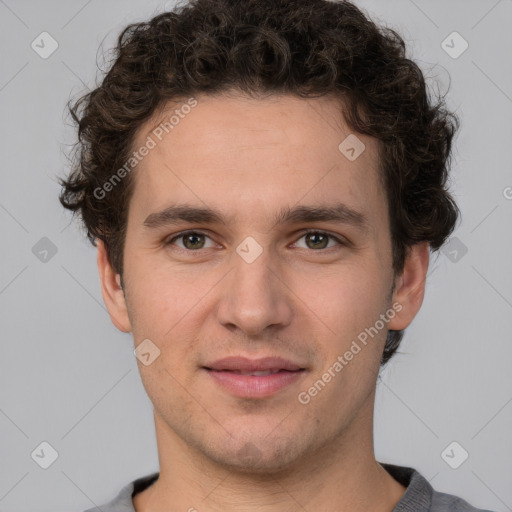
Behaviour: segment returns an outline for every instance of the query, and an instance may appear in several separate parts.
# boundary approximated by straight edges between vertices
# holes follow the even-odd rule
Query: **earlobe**
[[[120,275],[114,271],[109,260],[104,242],[97,239],[97,262],[103,299],[107,308],[109,314],[112,321],[117,328],[123,332],[131,332],[131,326],[126,305],[124,290],[122,289]]]
[[[388,327],[391,330],[401,330],[408,327],[418,312],[422,304],[425,290],[426,277],[428,269],[429,259],[429,242],[421,242],[410,247],[407,253],[403,270],[401,274],[396,277],[392,303],[396,303],[401,306],[394,318],[389,322]]]

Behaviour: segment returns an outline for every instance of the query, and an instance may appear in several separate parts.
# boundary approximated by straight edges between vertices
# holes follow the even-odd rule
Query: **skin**
[[[374,459],[373,418],[376,385],[387,329],[406,329],[422,304],[429,257],[428,242],[411,247],[402,274],[393,276],[390,232],[386,196],[378,174],[378,140],[357,134],[367,149],[354,161],[349,161],[337,147],[351,132],[340,115],[340,103],[333,97],[305,99],[285,95],[258,99],[226,94],[214,96],[197,96],[198,105],[136,166],[134,193],[130,201],[124,256],[124,292],[119,277],[108,261],[103,243],[98,241],[98,265],[104,299],[113,323],[123,332],[132,332],[135,346],[149,338],[161,353],[148,367],[138,361],[142,382],[153,404],[161,476],[156,483],[132,499],[137,512],[178,511],[246,512],[295,511],[391,511],[406,490]],[[276,355],[299,363],[308,370],[293,384],[264,399],[241,399],[220,388],[201,367],[221,357],[242,354],[252,358]],[[328,206],[340,202],[367,216],[368,229],[332,221],[274,224],[273,217],[282,207],[302,205]],[[311,387],[364,330],[395,304],[400,303],[401,311],[305,406],[296,396]],[[182,222],[150,230],[143,224],[147,216],[176,202],[221,211],[225,222],[212,224]],[[262,246],[263,253],[250,265],[236,253],[237,246],[250,235]],[[162,118],[162,111],[140,128],[133,147],[140,147]],[[348,242],[341,245],[330,237],[323,245],[303,234],[305,229],[325,231]],[[172,236],[190,228],[201,232],[187,247],[183,237],[165,245]],[[250,446],[256,455],[252,461],[241,457],[239,451]]]

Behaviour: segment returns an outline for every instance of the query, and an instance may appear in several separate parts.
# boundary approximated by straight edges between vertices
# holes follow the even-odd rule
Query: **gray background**
[[[128,23],[144,19],[174,3],[123,1],[28,1],[0,0],[0,133],[1,149],[0,226],[2,237],[0,274],[1,355],[0,360],[0,511],[79,511],[108,501],[129,481],[158,469],[151,404],[140,381],[130,335],[119,333],[111,324],[101,298],[94,251],[58,202],[57,176],[63,176],[67,163],[65,154],[75,137],[64,108],[68,99],[94,86],[102,56],[99,46],[109,49],[120,30]],[[432,260],[423,309],[408,330],[400,353],[382,373],[377,395],[375,437],[377,460],[418,468],[437,490],[462,496],[476,506],[502,511],[512,510],[512,376],[512,273],[511,269],[512,163],[512,0],[357,1],[374,19],[400,30],[424,72],[446,86],[451,81],[448,103],[461,117],[462,127],[455,141],[452,189],[464,215],[450,247]],[[467,460],[455,470],[446,463],[441,454],[454,440],[470,454]],[[447,54],[441,43],[455,30],[469,43],[469,48],[456,59]],[[46,30],[60,45],[53,54],[44,60],[30,46]],[[47,469],[42,469],[31,456],[44,440],[58,452],[58,459]],[[455,447],[451,460],[460,458],[461,448]],[[454,50],[461,48],[459,39],[454,41]]]

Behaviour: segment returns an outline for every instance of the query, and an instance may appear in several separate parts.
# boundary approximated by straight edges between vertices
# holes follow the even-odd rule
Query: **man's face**
[[[142,381],[153,404],[159,429],[167,429],[167,439],[179,439],[217,463],[272,471],[288,466],[338,438],[340,433],[371,425],[376,378],[389,324],[362,344],[357,338],[391,308],[393,279],[390,233],[386,197],[379,175],[376,139],[358,135],[366,149],[352,162],[338,147],[351,132],[341,119],[340,104],[331,98],[303,99],[287,96],[258,100],[245,97],[197,96],[197,104],[160,142],[152,130],[181,106],[175,104],[160,118],[151,119],[139,132],[133,149],[143,146],[149,135],[158,143],[134,170],[135,188],[130,203],[124,254],[124,271],[127,317],[117,314],[117,324],[133,332],[135,347],[148,338],[161,352],[148,367],[138,362]],[[284,386],[278,377],[238,376],[226,371],[216,374],[205,368],[228,356],[242,356],[252,360],[278,356],[301,367]],[[342,205],[358,214],[345,219],[305,220],[296,216],[283,222],[283,212],[300,208],[337,208]],[[205,219],[165,221],[165,216],[152,215],[174,205],[215,210],[222,219],[211,223]],[[361,349],[337,371],[332,371],[336,361],[354,346],[355,339]],[[331,377],[314,393],[307,392],[331,367]],[[228,388],[221,383],[220,373],[235,384]],[[259,379],[259,390],[250,384],[249,379]],[[252,456],[252,463],[240,455],[247,452]]]

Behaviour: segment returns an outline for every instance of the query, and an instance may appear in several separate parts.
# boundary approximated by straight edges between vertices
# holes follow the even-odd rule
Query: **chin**
[[[251,474],[275,474],[288,471],[293,468],[299,455],[299,447],[293,445],[293,440],[287,439],[267,438],[268,430],[260,435],[254,435],[250,441],[246,432],[243,440],[229,440],[221,441],[222,445],[210,446],[203,451],[206,456],[229,471]]]

